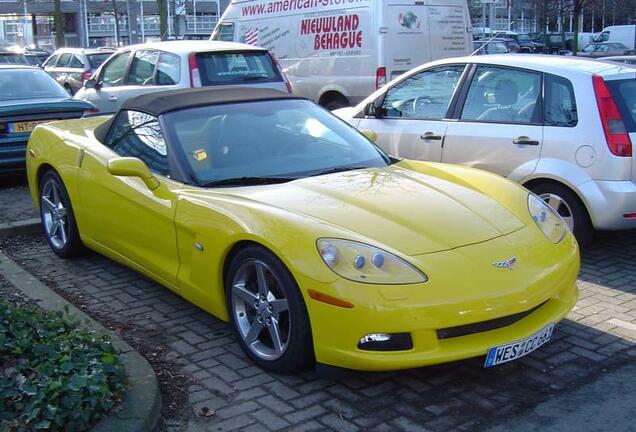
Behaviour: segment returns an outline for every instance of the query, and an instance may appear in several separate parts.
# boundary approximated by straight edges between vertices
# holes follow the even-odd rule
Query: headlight
[[[343,278],[353,281],[374,284],[412,284],[424,282],[428,280],[427,276],[410,264],[398,257],[381,249],[361,243],[339,239],[323,238],[317,240],[318,250],[323,260],[328,267]]]
[[[555,244],[561,241],[564,237],[567,231],[567,225],[554,209],[538,196],[531,193],[528,197],[528,208],[532,218],[545,235],[549,239]]]

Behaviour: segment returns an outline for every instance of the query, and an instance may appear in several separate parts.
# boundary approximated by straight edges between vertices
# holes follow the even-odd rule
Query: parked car
[[[552,54],[559,54],[563,52],[572,51],[574,37],[574,33],[570,32],[560,33],[561,32],[556,32],[552,33],[544,33],[539,35],[536,41],[545,45],[544,53]]]
[[[102,114],[116,112],[124,101],[132,97],[147,93],[182,88],[209,86],[222,87],[247,85],[256,88],[271,88],[283,91],[291,92],[291,88],[287,79],[276,60],[267,50],[249,45],[224,42],[200,41],[168,41],[135,45],[121,49],[101,67],[77,94],[74,98],[91,101]]]
[[[582,57],[597,58],[615,55],[624,55],[629,54],[634,52],[630,50],[623,43],[605,42],[601,43],[593,43],[588,45],[581,51],[576,54]]]
[[[213,40],[249,43],[267,48],[279,59],[292,84],[294,93],[311,99],[331,110],[360,102],[364,97],[390,80],[418,65],[437,59],[471,54],[471,22],[466,0],[446,0],[432,4],[425,2],[405,2],[401,0],[366,1],[299,1],[273,2],[267,0],[230,1],[212,35]]]
[[[13,65],[29,65],[29,61],[27,59],[24,54],[11,51],[0,51],[0,65],[6,64]]]
[[[520,183],[542,197],[565,219],[582,244],[592,241],[593,229],[610,230],[636,228],[636,173],[633,169],[632,142],[636,137],[636,80],[632,68],[572,57],[527,55],[519,56],[495,55],[450,59],[421,66],[373,94],[355,108],[337,112],[358,129],[375,131],[378,145],[391,155],[415,159],[462,164],[491,171]]]
[[[103,63],[111,56],[114,51],[106,49],[63,48],[57,50],[43,65],[44,70],[66,89],[70,95],[74,95],[99,67]]]
[[[90,104],[84,102],[71,100],[63,88],[39,68],[20,65],[0,65],[0,175],[24,170],[26,144],[32,130],[36,125],[47,121],[81,117],[86,110],[93,108]]]
[[[519,52],[524,53],[535,53],[539,54],[544,52],[546,45],[535,40],[536,35],[529,33],[519,33],[517,37],[517,41],[520,47]]]
[[[229,321],[242,349],[259,367],[278,372],[291,372],[318,362],[355,369],[378,370],[409,368],[487,354],[485,367],[521,357],[549,340],[554,325],[571,310],[577,299],[576,279],[580,264],[577,243],[561,218],[543,201],[516,184],[486,172],[456,166],[392,160],[359,133],[311,101],[274,90],[241,87],[232,89],[189,89],[142,95],[125,102],[118,114],[37,127],[29,144],[28,177],[31,194],[40,210],[44,233],[52,250],[61,257],[70,257],[85,245],[146,274],[212,314]]]
[[[609,61],[626,64],[631,65],[636,65],[636,55],[626,55],[622,56],[615,56],[603,57],[596,59],[598,60]]]
[[[473,55],[497,54],[502,54],[511,52],[508,47],[503,41],[495,39],[486,39],[484,40],[475,40],[473,43],[474,48]]]

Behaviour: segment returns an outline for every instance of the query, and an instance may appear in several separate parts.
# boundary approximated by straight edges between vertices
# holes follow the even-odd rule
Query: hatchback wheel
[[[539,196],[560,215],[573,233],[581,246],[586,246],[592,243],[594,238],[594,230],[587,210],[579,198],[570,190],[562,185],[549,183],[542,183],[530,189]]]
[[[233,330],[243,351],[257,364],[265,369],[277,372],[292,372],[304,369],[313,362],[313,344],[308,316],[304,302],[297,285],[289,271],[277,257],[266,249],[255,246],[250,246],[240,251],[231,261],[227,271],[226,284],[227,305]]]
[[[42,177],[40,183],[40,193],[39,201],[41,222],[44,234],[50,246],[55,253],[60,256],[66,258],[73,256],[81,251],[82,245],[77,228],[69,197],[62,181],[58,174],[53,171],[47,171]]]

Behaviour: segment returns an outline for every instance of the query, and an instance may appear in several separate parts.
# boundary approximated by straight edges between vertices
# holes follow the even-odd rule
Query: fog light
[[[372,334],[368,334],[361,338],[358,344],[358,349],[370,351],[396,351],[409,350],[413,348],[413,345],[411,337],[409,333],[395,333],[391,334],[387,333],[374,333]]]

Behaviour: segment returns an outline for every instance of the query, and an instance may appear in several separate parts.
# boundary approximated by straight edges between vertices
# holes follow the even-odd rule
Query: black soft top
[[[146,94],[129,99],[122,105],[121,110],[131,110],[144,112],[156,117],[168,112],[209,105],[268,100],[289,99],[299,99],[299,97],[271,89],[241,87],[220,89],[212,87],[203,87],[201,88],[172,90]]]
[[[139,111],[157,117],[162,114],[184,109],[219,104],[224,104],[244,102],[254,102],[268,100],[293,99],[304,99],[276,90],[272,89],[241,87],[220,89],[212,87],[203,87],[201,88],[179,89],[146,94],[129,99],[122,104],[120,111],[126,110]],[[111,125],[116,115],[96,128],[94,134],[98,141],[105,143]]]

